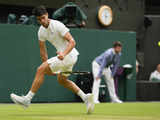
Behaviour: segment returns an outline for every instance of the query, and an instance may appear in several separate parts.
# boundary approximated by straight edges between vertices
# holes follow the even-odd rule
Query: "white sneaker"
[[[13,102],[22,106],[26,108],[29,107],[29,106],[31,102],[31,101],[24,96],[19,96],[15,94],[12,93],[10,96]]]
[[[87,110],[87,114],[91,114],[92,113],[94,109],[95,103],[94,104],[93,94],[89,94],[91,93],[87,94],[85,104],[86,102]]]
[[[95,104],[100,104],[100,101],[96,100],[98,101],[94,101]]]
[[[124,102],[118,99],[114,99],[113,101],[112,99],[112,103],[122,103]]]

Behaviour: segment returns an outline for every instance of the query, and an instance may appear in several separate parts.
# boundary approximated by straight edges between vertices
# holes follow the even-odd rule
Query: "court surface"
[[[160,120],[160,102],[148,102],[144,103],[140,102],[136,102],[132,103],[117,104],[109,103],[104,103],[98,104],[95,106],[95,110],[93,114],[89,115],[86,114],[86,108],[85,104],[79,103],[63,103],[43,104],[31,104],[31,106],[27,109],[25,109],[20,106],[13,104],[0,104],[0,120]]]

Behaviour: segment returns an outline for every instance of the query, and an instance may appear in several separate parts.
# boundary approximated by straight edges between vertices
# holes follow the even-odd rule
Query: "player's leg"
[[[122,103],[122,101],[120,101],[116,94],[115,89],[114,80],[111,74],[113,73],[111,72],[110,68],[106,68],[104,71],[105,81],[107,85],[110,97],[112,102],[117,103]]]
[[[93,112],[94,108],[94,106],[93,95],[91,94],[85,94],[75,83],[68,79],[68,77],[61,74],[57,74],[59,75],[57,76],[59,84],[60,84],[66,88],[70,90],[76,94],[81,97],[82,100],[86,103],[87,107],[87,113],[89,113]]]
[[[11,98],[14,102],[22,105],[26,107],[28,107],[32,98],[33,98],[35,94],[38,90],[42,84],[44,80],[44,75],[47,74],[51,74],[51,71],[47,62],[45,62],[41,64],[38,68],[36,73],[35,78],[32,84],[32,86],[30,90],[26,96],[18,96],[14,94],[11,94]]]
[[[94,60],[92,63],[92,71],[94,80],[93,85],[92,92],[94,96],[94,102],[96,103],[100,103],[98,99],[99,97],[99,90],[101,79],[100,80],[96,80],[96,78],[98,74],[100,67]]]
[[[70,90],[76,94],[81,97],[82,100],[86,103],[87,109],[87,113],[91,113],[92,112],[94,108],[93,95],[94,94],[85,94],[75,83],[68,79],[69,74],[58,74],[58,76],[57,76],[59,84],[60,84],[66,88]],[[76,56],[69,56],[65,58],[63,62],[64,63],[62,63],[65,66],[61,66],[58,67],[58,64],[60,62],[61,63],[63,61],[60,61],[59,60],[55,63],[57,63],[57,68],[59,68],[60,71],[63,72],[68,71],[72,71],[73,66],[74,66],[77,61],[78,57]],[[54,68],[55,64],[53,67]],[[54,71],[54,69],[52,70]],[[62,65],[60,64],[59,64],[60,65]]]
[[[61,85],[75,93],[78,93],[80,90],[80,88],[73,82],[69,80],[68,81],[68,77],[61,74],[58,74],[57,79],[58,79],[58,83],[61,84]],[[86,98],[86,95],[82,90],[81,94],[80,98],[81,97],[84,102]]]
[[[42,84],[44,80],[44,75],[47,74],[48,74],[48,75],[52,73],[47,62],[43,62],[45,63],[41,63],[43,64],[39,66],[36,73],[35,78],[32,84],[31,90],[29,91],[33,91],[31,92],[36,93]]]

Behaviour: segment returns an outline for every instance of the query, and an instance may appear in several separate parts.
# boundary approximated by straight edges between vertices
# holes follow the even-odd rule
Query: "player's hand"
[[[57,55],[58,59],[63,60],[65,56],[62,52],[57,52]]]
[[[100,81],[100,77],[96,77],[97,82],[99,79]]]
[[[46,75],[51,76],[56,76],[58,74],[54,73],[46,73]]]
[[[56,76],[56,73],[52,73],[54,72],[48,70],[48,71],[45,72],[46,75],[51,76]]]

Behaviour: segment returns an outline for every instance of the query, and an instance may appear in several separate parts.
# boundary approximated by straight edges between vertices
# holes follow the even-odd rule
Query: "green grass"
[[[25,109],[17,105],[13,104],[0,104],[0,120],[160,120],[160,103],[156,102],[141,103],[136,102],[138,103],[130,103],[118,104],[104,103],[98,104],[95,106],[95,110],[93,114],[89,115],[85,114],[86,110],[85,104],[77,103],[72,103],[60,104],[62,103],[56,104],[31,104],[31,106],[27,109]]]

